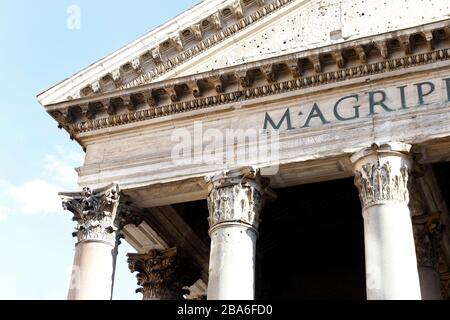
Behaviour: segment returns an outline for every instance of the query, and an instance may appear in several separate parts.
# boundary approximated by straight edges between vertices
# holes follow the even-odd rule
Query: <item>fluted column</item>
[[[252,168],[243,168],[245,169],[225,172],[208,178],[209,192],[208,198],[209,220],[211,243],[209,269],[209,278],[207,300],[228,300],[232,299],[247,300],[254,300],[255,278],[255,259],[256,241],[258,234],[257,230],[259,222],[259,216],[262,205],[264,190],[268,183],[266,179],[261,178],[258,172]]]
[[[139,288],[135,291],[143,294],[143,300],[181,300],[183,297],[183,287],[190,287],[199,277],[199,270],[185,258],[179,256],[175,247],[167,250],[151,250],[146,254],[132,253],[128,253],[128,263],[131,272],[138,272],[137,277]]]
[[[379,146],[374,145],[355,154],[351,158],[355,175],[355,184],[358,189],[363,209],[365,246],[367,299],[372,300],[401,299],[409,299],[420,300],[421,296],[412,226],[409,207],[408,179],[412,163],[408,154],[412,146],[400,143],[390,143]]]
[[[77,237],[71,282],[68,294],[68,300],[109,300],[112,296],[117,248],[121,234],[120,230],[126,223],[130,211],[126,205],[119,204],[120,192],[118,185],[113,184],[104,188],[93,191],[85,187],[81,192],[67,193],[60,193],[64,209],[71,211],[74,215],[73,220],[77,222],[76,230],[72,235]],[[139,224],[135,218],[133,222]]]

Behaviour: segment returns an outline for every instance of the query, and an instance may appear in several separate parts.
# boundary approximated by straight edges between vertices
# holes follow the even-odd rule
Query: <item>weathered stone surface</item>
[[[382,33],[446,19],[450,9],[449,4],[446,0],[416,2],[405,6],[402,1],[390,0],[381,2],[374,0],[357,3],[347,0],[320,1],[316,0],[267,0],[263,7],[255,6],[235,7],[236,0],[214,0],[203,2],[183,14],[159,27],[114,53],[48,90],[37,97],[45,105],[78,97],[86,90],[93,93],[97,90],[113,90],[118,83],[133,85],[211,70],[253,61],[268,57],[315,48]],[[116,70],[132,70],[136,65],[137,58],[145,64],[139,68],[134,68],[134,72],[119,72]],[[206,31],[202,33],[198,32],[199,24]],[[230,11],[231,16],[224,17],[226,10]],[[228,23],[221,23],[224,18]],[[106,79],[111,79],[112,85]]]
[[[79,169],[80,177],[79,183],[83,185],[100,185],[112,181],[118,181],[128,194],[142,201],[141,205],[152,206],[205,198],[207,189],[202,177],[213,172],[225,170],[230,167],[222,164],[204,163],[201,156],[203,148],[210,144],[211,140],[203,141],[203,147],[198,146],[204,136],[193,133],[195,121],[201,121],[203,133],[213,129],[224,133],[230,129],[254,130],[263,128],[267,113],[277,125],[289,108],[292,126],[288,131],[287,121],[282,122],[279,129],[279,160],[268,157],[249,157],[249,163],[258,167],[266,167],[278,162],[279,170],[272,181],[272,188],[350,176],[352,176],[348,155],[363,147],[370,146],[373,142],[384,143],[394,139],[429,149],[424,160],[430,162],[449,158],[448,149],[438,147],[450,133],[450,117],[447,111],[449,103],[444,79],[450,76],[446,66],[431,71],[425,66],[417,68],[414,73],[394,72],[391,77],[384,75],[370,77],[370,82],[351,81],[344,86],[325,85],[322,91],[311,89],[298,95],[294,92],[272,97],[263,97],[249,103],[243,102],[217,108],[213,115],[193,114],[187,119],[177,116],[169,117],[170,121],[151,120],[141,126],[137,125],[126,126],[112,136],[109,130],[97,131],[94,139],[90,137],[84,166]],[[181,129],[189,143],[196,148],[192,153],[191,163],[182,164],[172,161],[172,151],[181,142],[172,136],[174,129]],[[433,82],[435,90],[424,98],[425,104],[420,106],[415,83]],[[379,105],[373,107],[376,114],[370,114],[370,92],[381,92],[386,94],[385,104],[389,111]],[[338,120],[333,112],[336,104],[342,97],[355,96],[342,101],[338,108],[341,115],[347,117],[355,117],[355,106],[359,106],[359,117],[343,121]],[[402,108],[400,86],[405,86],[406,108]],[[319,109],[326,123],[318,116],[310,117],[316,103],[315,115]],[[259,139],[265,136],[264,132],[255,131]],[[375,93],[373,99],[381,97],[381,93]],[[86,139],[93,134],[85,133]]]

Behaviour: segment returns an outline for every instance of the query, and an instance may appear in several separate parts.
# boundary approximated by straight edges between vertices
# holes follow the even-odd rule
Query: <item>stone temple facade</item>
[[[128,255],[129,269],[135,273],[144,299],[398,299],[449,299],[450,276],[450,163],[450,2],[446,0],[355,0],[207,0],[37,96],[48,114],[85,149],[85,164],[77,169],[80,191],[60,193],[65,208],[74,214],[77,242],[68,299],[111,299],[117,250],[121,240],[129,242],[138,252]]]

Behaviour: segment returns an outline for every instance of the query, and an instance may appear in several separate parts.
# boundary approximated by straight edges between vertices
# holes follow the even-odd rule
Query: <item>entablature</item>
[[[267,96],[274,96],[292,91],[299,91],[331,85],[339,86],[353,79],[361,79],[372,75],[387,74],[404,70],[411,73],[410,68],[450,60],[450,19],[440,22],[347,42],[330,46],[282,56],[190,76],[167,80],[102,94],[102,93],[87,97],[46,106],[47,112],[74,138],[85,145],[79,135],[85,136],[100,129],[112,128],[153,119],[164,121],[165,117],[201,110],[206,113],[213,107],[241,102]]]

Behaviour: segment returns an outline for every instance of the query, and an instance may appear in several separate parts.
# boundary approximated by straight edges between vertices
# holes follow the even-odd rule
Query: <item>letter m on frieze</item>
[[[282,117],[277,124],[276,124],[267,112],[265,114],[264,125],[263,129],[266,130],[269,124],[273,129],[280,129],[280,128],[283,124],[284,121],[286,121],[287,125],[287,129],[289,130],[293,129],[290,117],[290,112],[289,107],[285,112]]]

